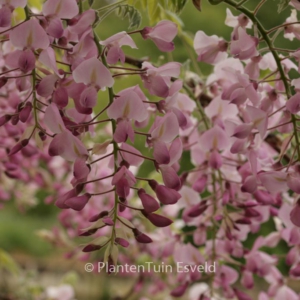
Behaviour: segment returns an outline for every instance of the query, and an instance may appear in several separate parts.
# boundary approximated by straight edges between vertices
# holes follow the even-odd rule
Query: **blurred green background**
[[[37,196],[38,202],[37,206],[28,209],[26,213],[21,213],[16,207],[14,199],[5,204],[5,208],[0,211],[0,248],[10,253],[22,267],[31,268],[51,278],[49,280],[55,282],[54,278],[61,278],[65,272],[76,269],[79,273],[83,282],[87,282],[86,287],[82,288],[83,284],[76,286],[78,300],[107,299],[102,293],[111,288],[105,276],[93,276],[89,274],[84,274],[82,264],[78,267],[77,263],[64,259],[62,251],[56,249],[48,243],[36,236],[35,232],[40,229],[50,229],[59,224],[56,218],[59,211],[55,206],[44,204],[45,192],[41,191]],[[232,29],[224,24],[227,6],[223,4],[212,6],[206,0],[202,0],[202,12],[197,11],[190,0],[180,15],[184,30],[193,36],[199,30],[203,30],[209,35],[216,35],[229,40]],[[191,70],[195,71],[198,67],[204,75],[208,75],[211,69],[207,64],[195,62],[196,57],[192,49],[177,37],[175,41],[176,49],[171,55],[162,54],[150,40],[145,41],[138,35],[133,36],[139,50],[124,48],[126,54],[138,58],[149,57],[150,61],[162,63],[172,60],[184,63],[189,61]],[[283,23],[290,14],[290,9],[287,9],[278,16],[277,11],[277,1],[267,0],[257,15],[266,29]],[[129,24],[126,19],[122,20],[113,13],[99,24],[98,32],[101,41],[118,32],[127,30]],[[140,83],[138,76],[134,76],[117,80],[115,91]],[[283,38],[282,33],[278,38],[275,45],[279,47],[297,49],[299,41],[291,42]],[[153,167],[146,163],[140,172],[140,176],[146,175]],[[110,3],[110,1],[95,0],[94,7],[101,7]],[[259,2],[258,0],[249,0],[245,6],[254,9]],[[143,12],[142,28],[149,25],[147,14]],[[5,288],[6,281],[2,280],[5,273],[0,273],[0,291]],[[128,282],[116,280],[117,284],[127,290]],[[137,143],[144,143],[143,139],[138,139]],[[233,15],[239,15],[236,11],[232,10]],[[107,100],[103,100],[101,106],[104,106]],[[105,93],[99,97],[107,98]],[[89,290],[88,297],[85,290]]]

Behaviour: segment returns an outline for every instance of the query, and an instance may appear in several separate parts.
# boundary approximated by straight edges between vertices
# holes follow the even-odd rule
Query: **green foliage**
[[[208,0],[210,4],[215,5],[217,5],[224,1],[225,0]]]
[[[173,21],[175,21],[171,19],[177,19],[177,24],[179,19],[175,14],[180,14],[183,9],[188,1],[189,0],[128,0],[128,4],[133,6],[137,9],[144,11],[146,10],[147,11],[150,24],[154,24],[163,19],[168,19]]]
[[[187,2],[187,0],[171,0],[172,6],[175,13],[179,14],[183,9]]]
[[[1,249],[0,250],[0,269],[5,269],[10,272],[14,274],[18,273],[19,272],[19,268],[15,261],[13,259],[8,253]]]
[[[126,18],[130,19],[129,20],[129,28],[137,28],[140,26],[142,19],[140,12],[134,6],[128,5],[121,5],[117,7],[118,11],[117,12],[118,16],[123,19]]]
[[[280,13],[287,8],[290,2],[290,0],[280,0],[278,4],[278,13]]]

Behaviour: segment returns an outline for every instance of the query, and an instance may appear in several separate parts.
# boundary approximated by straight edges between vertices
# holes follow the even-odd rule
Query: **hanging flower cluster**
[[[204,82],[195,74],[181,77],[181,63],[170,62],[160,65],[127,57],[124,51],[125,46],[138,49],[133,35],[140,34],[145,41],[150,40],[163,52],[173,51],[177,25],[171,21],[163,20],[154,26],[131,32],[119,32],[104,40],[99,39],[94,29],[98,14],[91,8],[83,12],[76,0],[46,0],[40,14],[33,13],[23,0],[1,2],[0,17],[1,37],[0,153],[1,183],[9,177],[31,185],[33,190],[46,189],[52,193],[46,200],[62,209],[59,218],[70,237],[93,237],[81,249],[86,255],[73,252],[85,259],[93,259],[92,252],[104,249],[103,261],[112,267],[118,263],[137,262],[136,253],[146,253],[158,261],[184,264],[188,271],[176,274],[142,274],[137,283],[136,290],[148,276],[158,277],[159,283],[149,286],[149,293],[154,294],[172,286],[171,296],[179,297],[189,292],[189,299],[252,299],[245,291],[254,287],[256,277],[263,278],[270,287],[259,293],[258,300],[297,300],[300,296],[289,287],[287,278],[300,279],[300,143],[299,139],[300,79],[290,78],[291,70],[300,71],[300,50],[277,49],[273,44],[281,30],[288,39],[300,39],[297,12],[300,8],[297,1],[290,1],[295,9],[284,24],[268,30],[264,29],[255,15],[263,2],[252,12],[231,0],[222,1],[242,12],[236,17],[227,9],[226,25],[233,28],[230,41],[198,31],[194,39],[194,49],[198,60],[212,65],[213,71]],[[282,244],[287,254],[284,262],[289,268],[286,273],[279,268],[280,256],[270,255],[268,250]],[[140,84],[117,91],[115,83],[126,76],[138,76]],[[25,9],[27,19],[11,27],[14,10],[17,6]],[[195,266],[206,263],[216,265],[216,273],[202,274]],[[139,172],[146,164],[151,166],[152,174],[145,178],[138,176]],[[7,200],[11,197],[4,185],[0,189],[0,200]],[[271,226],[268,235],[261,233],[266,221]],[[184,153],[192,167],[186,167],[181,158]],[[123,248],[134,248],[132,258]],[[259,47],[263,41],[268,48]],[[255,242],[249,242],[255,235]]]

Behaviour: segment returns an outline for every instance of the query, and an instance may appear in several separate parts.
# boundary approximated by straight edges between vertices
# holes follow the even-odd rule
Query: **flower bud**
[[[3,76],[1,77],[0,78],[0,88],[1,88],[7,83],[8,79],[4,76]]]
[[[153,213],[147,213],[143,210],[142,209],[142,214],[154,225],[158,227],[166,227],[173,223],[173,221],[163,216]]]
[[[21,150],[28,145],[29,141],[29,139],[25,139],[21,141],[16,144],[10,151],[8,155],[10,156],[15,154]]]
[[[11,117],[10,115],[2,115],[4,116],[0,117],[0,126],[2,126],[6,124],[6,123],[10,121]]]
[[[128,241],[122,238],[118,237],[115,239],[115,241],[116,243],[125,248],[126,248],[130,245]]]
[[[70,198],[65,201],[64,204],[70,208],[71,208],[77,211],[81,211],[85,206],[88,202],[91,197],[91,195],[87,193],[85,195]]]
[[[194,182],[194,184],[192,186],[193,190],[194,190],[199,193],[202,193],[204,190],[206,186],[207,182],[207,177],[208,176],[204,175],[200,177]]]
[[[160,206],[157,200],[148,194],[146,193],[144,189],[139,189],[138,191],[138,195],[141,200],[143,206],[145,211],[148,213],[151,213],[159,209]]]
[[[151,243],[152,241],[152,239],[148,236],[141,232],[137,229],[133,229],[132,231],[133,231],[135,238],[139,243]]]
[[[32,105],[31,102],[27,102],[25,106],[21,111],[19,114],[19,118],[22,123],[25,123],[29,117],[30,113],[32,109]]]

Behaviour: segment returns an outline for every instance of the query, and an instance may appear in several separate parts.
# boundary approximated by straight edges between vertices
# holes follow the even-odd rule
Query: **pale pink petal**
[[[24,50],[19,57],[18,64],[19,67],[22,72],[27,73],[35,68],[35,56],[31,50],[27,49],[28,50]]]
[[[120,148],[128,151],[131,152],[131,153],[126,152],[121,150],[122,156],[120,155],[119,154],[118,158],[120,162],[122,158],[131,165],[134,166],[138,167],[139,166],[143,163],[144,159],[141,157],[142,156],[141,152],[137,150],[137,149],[130,145],[123,142]],[[132,154],[131,154],[132,153],[134,153],[140,156]]]
[[[225,149],[228,145],[229,141],[225,131],[220,127],[216,125],[212,128],[208,130],[201,135],[200,140],[202,146],[204,150],[208,150],[215,149],[221,150]]]
[[[112,87],[114,83],[114,79],[113,79],[111,74],[108,69],[104,66],[102,62],[99,61],[96,57],[92,57],[92,58],[86,60],[81,63],[73,72],[73,77],[75,82],[79,83],[83,83],[87,85],[91,84],[100,89],[104,89],[107,87]]]
[[[88,87],[81,93],[80,98],[80,104],[84,107],[89,108],[93,108],[97,103],[97,90],[93,87]]]
[[[169,149],[170,159],[170,163],[168,164],[172,165],[180,159],[182,155],[183,148],[182,143],[180,138],[176,138],[171,144],[170,148]]]
[[[56,81],[58,80],[58,77],[55,75],[48,75],[41,80],[37,87],[37,94],[41,96],[46,98],[50,96],[53,93]]]
[[[79,12],[78,6],[76,0],[48,0],[44,3],[42,11],[45,17],[46,16],[56,16],[62,19],[71,19],[75,17]]]
[[[269,171],[267,172],[262,172],[258,174],[258,177],[261,181],[264,187],[271,193],[283,192],[288,190],[287,181],[286,183],[287,178],[287,174],[283,172],[275,171]]]
[[[82,34],[85,31],[95,22],[96,18],[96,14],[95,10],[90,9],[85,11],[84,11],[77,20],[77,22],[73,25],[69,26],[69,29],[71,33],[74,33],[78,35]]]
[[[151,133],[152,138],[163,142],[170,142],[178,135],[179,131],[179,126],[178,121],[174,113],[167,113],[163,118],[159,119],[157,126],[155,126]]]
[[[113,102],[107,110],[107,113],[109,117],[116,120],[120,118],[129,119],[133,119],[140,122],[144,121],[147,118],[148,114],[145,106],[136,92],[135,93],[133,89],[129,89],[120,94],[120,97],[116,97]]]
[[[56,18],[51,19],[48,26],[46,30],[49,35],[55,38],[61,38],[63,36],[64,30],[63,26],[62,21],[61,19],[56,17]]]
[[[300,93],[298,92],[290,98],[288,100],[286,103],[286,106],[287,110],[293,114],[295,114],[299,112],[300,110]]]
[[[46,49],[49,45],[49,39],[45,31],[41,26],[37,20],[34,18],[28,21],[27,21],[15,28],[10,32],[10,40],[13,45],[17,48],[22,49],[26,48],[39,49]]]
[[[14,8],[21,7],[22,7],[22,8],[26,6],[27,2],[27,0],[0,0],[0,4],[3,5],[3,6],[8,4],[10,6]]]
[[[47,67],[52,70],[59,76],[61,76],[60,75],[57,68],[55,52],[54,51],[51,47],[48,47],[48,48],[42,51],[39,56],[39,61]]]
[[[169,164],[170,160],[170,155],[167,147],[165,143],[160,141],[156,141],[153,146],[153,156],[157,163],[160,164]]]
[[[117,125],[116,130],[114,134],[114,139],[117,143],[121,143],[126,142],[127,138],[129,138],[133,143],[134,141],[134,131],[130,122],[125,120],[122,120],[117,123]]]
[[[247,105],[247,112],[252,122],[254,127],[259,131],[261,138],[264,138],[266,131],[267,131],[268,119],[266,112],[261,110],[261,109],[251,106]]]
[[[57,134],[62,132],[65,130],[65,126],[62,119],[58,109],[56,105],[53,103],[46,108],[44,118],[44,122],[49,129],[54,133],[58,133]]]

